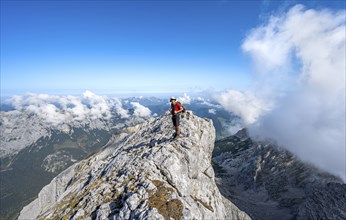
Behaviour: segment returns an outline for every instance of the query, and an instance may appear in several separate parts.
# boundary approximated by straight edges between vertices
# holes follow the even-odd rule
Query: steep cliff
[[[222,197],[215,183],[214,172],[210,162],[215,139],[215,130],[210,120],[200,118],[191,114],[186,114],[181,121],[182,127],[182,136],[177,140],[172,139],[173,130],[170,115],[167,114],[129,129],[123,133],[115,135],[103,150],[72,166],[53,179],[51,183],[43,188],[36,199],[22,210],[19,219],[37,218],[44,219],[127,219],[131,218],[166,219],[249,219],[246,213],[241,211],[229,201]]]

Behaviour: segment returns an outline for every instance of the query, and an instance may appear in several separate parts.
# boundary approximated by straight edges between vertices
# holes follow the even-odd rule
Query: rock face
[[[36,199],[22,210],[19,219],[130,219],[249,219],[249,217],[221,195],[215,183],[214,172],[210,162],[215,138],[215,131],[211,121],[189,114],[181,119],[182,135],[178,140],[172,140],[173,128],[169,114],[148,121],[140,125],[128,129],[126,133],[115,135],[103,150],[72,166],[53,179],[51,183],[43,188]]]
[[[222,194],[243,210],[254,219],[346,219],[346,186],[341,179],[327,173],[321,171],[301,161],[289,152],[271,143],[255,142],[250,139],[245,130],[242,130],[236,134],[225,139],[216,142],[213,158],[216,169],[217,183]]]

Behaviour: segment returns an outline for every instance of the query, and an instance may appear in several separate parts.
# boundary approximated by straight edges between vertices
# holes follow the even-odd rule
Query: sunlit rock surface
[[[72,166],[53,179],[51,183],[43,188],[36,199],[22,210],[19,219],[41,218],[46,219],[62,218],[67,219],[168,219],[249,219],[247,215],[226,199],[222,197],[215,183],[214,171],[211,165],[211,157],[215,139],[215,130],[210,120],[200,118],[188,112],[181,121],[182,133],[180,139],[172,140],[173,126],[169,114],[148,121],[140,125],[128,129],[125,133],[116,135],[106,146],[103,150]]]

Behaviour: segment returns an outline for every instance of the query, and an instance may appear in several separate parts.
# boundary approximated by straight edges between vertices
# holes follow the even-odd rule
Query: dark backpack
[[[185,113],[186,112],[186,108],[184,107],[180,101],[177,101],[177,103],[179,103],[183,109],[182,113]]]

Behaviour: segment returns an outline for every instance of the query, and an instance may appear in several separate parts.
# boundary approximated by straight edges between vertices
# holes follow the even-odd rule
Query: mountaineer
[[[184,111],[184,108],[183,108],[181,103],[177,101],[175,97],[171,97],[170,101],[171,103],[171,107],[172,121],[175,128],[175,132],[173,137],[174,139],[178,137],[179,137],[180,131],[180,113]]]

